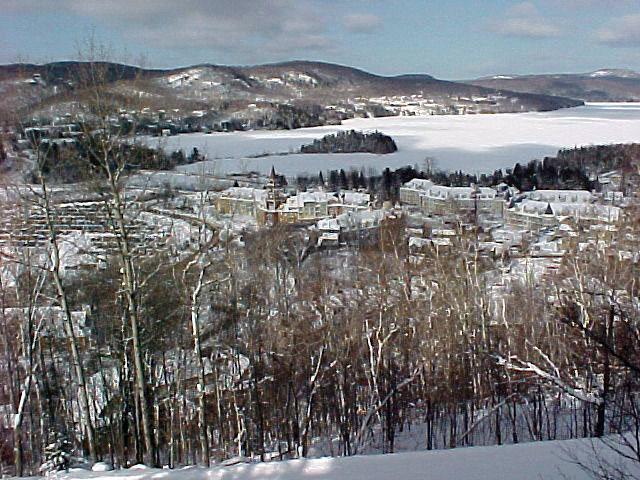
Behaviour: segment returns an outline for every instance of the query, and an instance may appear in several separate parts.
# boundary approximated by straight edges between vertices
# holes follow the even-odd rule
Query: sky
[[[587,72],[603,68],[627,68],[640,71],[640,0],[541,0],[519,1],[495,0],[0,0],[0,63],[28,62],[43,63],[51,61],[76,59],[90,39],[107,47],[113,60],[150,67],[165,68],[204,63],[244,65],[294,60],[317,60],[353,66],[382,75],[425,73],[444,79],[467,79],[496,74]]]

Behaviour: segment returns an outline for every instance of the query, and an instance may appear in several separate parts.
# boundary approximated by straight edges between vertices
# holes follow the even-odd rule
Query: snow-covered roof
[[[424,179],[415,178],[404,184],[403,188],[419,190],[426,191],[434,185],[432,181]]]
[[[431,239],[418,237],[409,237],[409,241],[408,244],[410,248],[421,248],[425,246],[427,246],[431,244]]]
[[[485,187],[450,187],[438,185],[433,185],[425,191],[425,196],[432,198],[445,199],[451,198],[456,199],[470,199],[474,198],[474,194],[477,198],[490,199],[497,197],[497,192],[493,188]]]
[[[594,198],[591,192],[584,190],[537,190],[527,193],[527,197],[533,200],[551,202],[582,203],[588,203]]]
[[[344,204],[349,205],[367,206],[370,201],[370,195],[367,193],[348,191],[343,191],[340,195]]]
[[[457,235],[456,231],[452,229],[442,228],[436,228],[432,230],[431,234],[432,236],[447,237],[452,237]]]
[[[288,198],[286,203],[289,208],[301,208],[307,203],[326,203],[330,204],[339,202],[338,198],[332,193],[320,191],[315,191],[311,192],[299,192],[294,196]]]
[[[325,218],[327,219],[322,219],[317,222],[317,226],[319,230],[324,231],[340,231],[340,224],[337,218]]]
[[[268,191],[249,187],[231,187],[221,192],[220,197],[223,198],[232,198],[239,199],[256,200],[260,201],[266,198]]]
[[[558,202],[552,202],[527,199],[515,204],[510,210],[522,213],[534,215],[542,215],[547,213],[550,207],[552,214],[557,217],[563,216],[587,219],[594,219],[608,222],[617,221],[619,217],[621,209],[615,206],[586,203]]]
[[[347,230],[357,228],[366,228],[378,226],[385,216],[385,212],[381,210],[375,210],[371,211],[367,210],[359,210],[357,211],[348,211],[334,218],[321,219],[316,224],[319,230],[330,231]]]

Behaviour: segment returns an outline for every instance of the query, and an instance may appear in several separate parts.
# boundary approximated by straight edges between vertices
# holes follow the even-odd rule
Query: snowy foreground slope
[[[240,465],[207,469],[192,467],[170,471],[137,467],[127,470],[103,473],[78,471],[60,475],[60,479],[157,480],[161,479],[174,480],[296,480],[300,479],[321,480],[469,480],[492,479],[532,480],[549,479],[585,479],[592,478],[572,460],[576,458],[595,465],[594,449],[601,452],[602,457],[617,465],[617,458],[599,442],[583,440],[541,442],[495,447],[477,447],[425,452],[362,456],[343,458],[326,458]],[[640,469],[633,471],[638,476]]]

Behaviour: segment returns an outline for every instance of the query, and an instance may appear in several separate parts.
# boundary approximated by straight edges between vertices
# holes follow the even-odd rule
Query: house
[[[428,238],[410,237],[408,242],[409,252],[414,255],[424,255],[432,251],[436,253],[436,255],[452,248],[453,244],[450,238]]]
[[[530,200],[525,200],[518,202],[512,202],[509,208],[504,210],[504,221],[507,226],[514,228],[519,228],[534,231],[539,231],[545,228],[556,226],[558,225],[558,221],[550,204],[542,201]]]
[[[615,170],[598,175],[596,179],[598,183],[600,191],[604,193],[612,192],[621,190],[624,186],[624,179],[622,173],[619,171]]]
[[[322,190],[302,192],[287,197],[282,187],[286,184],[284,177],[277,175],[273,169],[264,190],[248,187],[231,187],[220,193],[215,202],[215,208],[220,214],[249,216],[255,218],[259,225],[282,223],[290,224],[304,222],[314,222],[323,218],[335,217],[349,211],[355,212],[368,209],[371,203],[370,195],[362,192],[344,191],[339,194]]]

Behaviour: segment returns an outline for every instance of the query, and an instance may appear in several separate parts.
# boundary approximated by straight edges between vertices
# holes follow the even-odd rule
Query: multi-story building
[[[445,215],[481,214],[502,218],[505,224],[513,227],[535,231],[559,225],[567,219],[571,221],[593,224],[606,224],[617,221],[620,214],[620,207],[596,203],[596,196],[589,191],[581,190],[539,190],[528,192],[519,198],[508,203],[493,188],[483,187],[450,187],[435,185],[428,180],[414,179],[404,185],[400,190],[401,203],[419,206],[426,215]]]
[[[432,215],[441,215],[467,213],[502,215],[502,211],[504,203],[502,199],[497,197],[497,193],[494,189],[486,187],[450,187],[434,185],[420,195],[420,207],[425,214]]]
[[[250,216],[255,218],[258,224],[292,223],[316,221],[323,218],[336,217],[344,212],[365,210],[370,206],[371,198],[369,194],[359,192],[345,191],[338,193],[326,192],[322,190],[317,191],[299,192],[295,195],[287,197],[278,184],[276,175],[273,171],[265,189],[260,189],[245,187],[232,187],[222,192],[215,201],[215,208],[220,214]]]
[[[530,200],[553,203],[564,203],[571,204],[590,203],[595,199],[591,192],[584,190],[535,190],[526,193],[526,197]]]
[[[504,222],[508,225],[535,231],[554,226],[559,226],[564,219],[569,219],[573,222],[578,223],[596,224],[616,222],[619,218],[621,209],[615,206],[591,203],[582,201],[572,202],[554,202],[535,200],[526,198],[519,202],[515,202],[504,211]],[[578,191],[565,191],[571,195],[558,194],[558,198],[574,199],[587,198]]]
[[[399,190],[400,202],[403,204],[418,206],[420,205],[420,196],[429,190],[434,185],[432,181],[423,179],[414,179],[404,184]]]
[[[559,223],[549,203],[535,200],[525,200],[525,201],[514,203],[508,208],[504,209],[504,221],[507,225],[527,230],[538,231],[548,227],[557,226]]]
[[[219,213],[231,215],[256,216],[259,209],[266,209],[268,191],[249,187],[232,187],[223,191],[216,199],[216,207]]]
[[[318,220],[317,219],[335,216],[341,213],[342,205],[339,199],[332,193],[320,191],[312,192],[299,192],[295,195],[288,198],[285,203],[281,208],[282,211],[294,213],[299,222]]]

